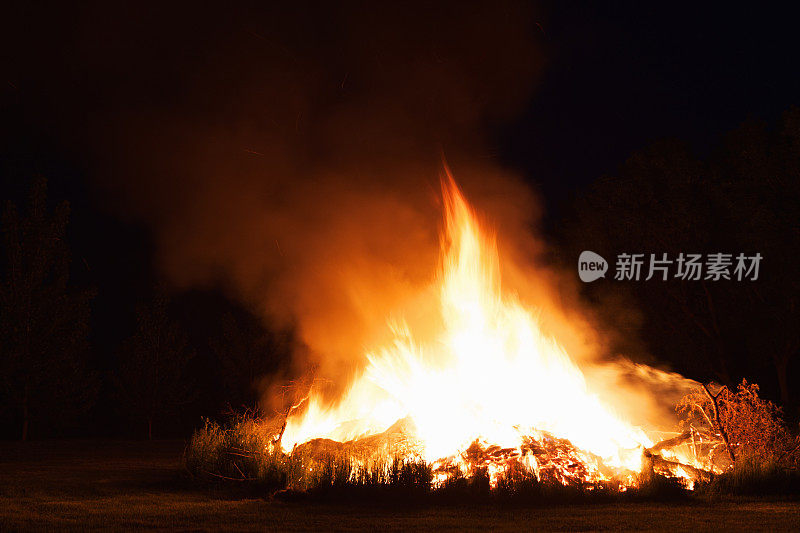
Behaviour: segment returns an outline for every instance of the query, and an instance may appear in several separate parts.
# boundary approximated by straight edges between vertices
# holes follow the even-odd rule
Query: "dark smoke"
[[[322,7],[253,4],[245,7],[104,3],[86,7],[21,8],[19,23],[2,28],[3,49],[18,51],[6,68],[10,88],[4,89],[42,130],[82,157],[108,210],[148,224],[156,238],[158,268],[175,287],[219,286],[269,320],[295,325],[305,346],[290,373],[300,376],[313,364],[321,377],[340,378],[359,366],[364,348],[383,339],[386,319],[398,309],[409,309],[436,273],[441,218],[439,182],[443,153],[467,197],[497,231],[505,285],[541,309],[542,328],[556,337],[575,358],[587,359],[603,351],[603,338],[577,308],[573,274],[535,266],[545,247],[534,235],[540,211],[531,191],[497,161],[490,134],[522,108],[530,98],[543,64],[537,14],[522,3],[396,3],[376,9],[372,2]],[[599,381],[619,392],[620,367],[600,367]]]
[[[489,133],[527,102],[542,64],[534,13],[521,3],[450,3],[432,5],[396,3],[376,9],[372,2],[319,8],[253,5],[248,7],[152,6],[105,4],[53,14],[53,22],[41,25],[41,13],[28,13],[37,27],[16,30],[17,42],[29,47],[28,59],[14,66],[24,93],[53,106],[38,110],[57,135],[68,136],[86,159],[108,205],[150,225],[156,235],[159,266],[166,278],[179,287],[220,285],[271,319],[295,323],[315,362],[325,353],[323,373],[329,375],[349,367],[392,310],[415,288],[432,279],[437,262],[440,216],[438,187],[443,152],[469,197],[504,233],[524,235],[539,214],[529,192],[494,161]],[[63,47],[57,50],[39,45],[35,32],[63,35]]]

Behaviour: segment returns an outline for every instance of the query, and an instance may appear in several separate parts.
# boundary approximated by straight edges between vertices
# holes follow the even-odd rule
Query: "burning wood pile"
[[[536,310],[528,311],[516,297],[501,290],[497,247],[493,239],[487,236],[450,175],[443,184],[445,219],[440,272],[431,288],[437,317],[432,334],[417,333],[405,323],[393,324],[394,340],[366,354],[367,366],[335,404],[326,401],[315,388],[289,412],[274,439],[275,448],[285,454],[307,457],[345,457],[362,466],[389,457],[423,461],[431,467],[436,483],[458,474],[487,473],[493,485],[508,468],[522,468],[542,480],[569,484],[633,486],[642,472],[681,478],[688,486],[728,467],[720,458],[720,449],[728,450],[726,434],[719,423],[719,415],[701,430],[693,426],[682,434],[655,442],[642,429],[627,422],[590,390],[582,371],[557,341],[541,333]]]
[[[382,491],[388,488],[414,489],[423,492],[455,485],[461,490],[480,480],[506,494],[541,494],[536,487],[565,487],[584,493],[600,489],[613,493],[660,484],[659,478],[669,478],[690,490],[699,482],[718,490],[737,490],[734,460],[759,484],[768,479],[775,489],[795,479],[800,458],[800,441],[787,428],[780,417],[780,409],[758,396],[758,386],[744,382],[734,392],[726,387],[697,386],[696,391],[685,395],[676,408],[682,413],[685,430],[654,443],[629,450],[629,463],[634,467],[614,466],[608,459],[577,447],[569,440],[541,430],[520,437],[518,446],[501,446],[479,437],[455,453],[429,462],[414,419],[406,416],[384,431],[347,440],[312,438],[285,451],[281,440],[293,412],[279,420],[265,420],[252,415],[240,415],[226,428],[209,421],[193,437],[186,455],[189,471],[214,480],[247,481],[303,493],[309,490],[341,487]],[[732,476],[718,476],[732,471]]]
[[[691,489],[695,482],[709,482],[715,473],[723,472],[732,466],[723,440],[719,434],[693,429],[657,443],[649,448],[632,450],[631,455],[640,454],[642,466],[639,470],[609,466],[599,455],[581,450],[566,439],[557,437],[547,432],[537,432],[533,435],[521,437],[521,444],[516,447],[502,447],[477,439],[458,454],[433,461],[431,465],[435,482],[445,482],[451,478],[460,476],[471,477],[478,473],[488,475],[491,486],[495,485],[499,476],[510,470],[519,469],[532,474],[541,482],[584,487],[607,486],[623,489],[639,484],[639,475],[657,475],[683,480],[685,486]],[[405,460],[424,460],[424,447],[414,436],[413,420],[402,419],[382,433],[343,442],[325,438],[312,439],[293,448],[290,454],[322,461],[332,458],[344,459],[358,465],[377,464],[390,458],[401,458]]]

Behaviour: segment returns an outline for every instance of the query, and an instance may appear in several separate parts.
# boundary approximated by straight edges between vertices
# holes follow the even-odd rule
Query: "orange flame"
[[[441,267],[432,290],[438,317],[436,334],[422,339],[403,322],[390,324],[393,340],[366,353],[368,364],[337,403],[329,407],[315,390],[311,393],[305,411],[289,416],[281,442],[285,451],[317,437],[343,442],[384,432],[400,419],[409,420],[413,438],[419,443],[422,457],[429,462],[460,456],[475,442],[521,451],[517,456],[526,457],[522,449],[525,439],[546,433],[568,440],[579,449],[600,458],[604,466],[636,472],[641,471],[642,449],[653,445],[650,439],[638,428],[627,423],[590,391],[579,367],[555,340],[544,335],[539,327],[536,310],[526,309],[514,295],[502,291],[496,240],[481,225],[448,171],[442,184],[445,216]],[[522,462],[535,471],[538,462],[530,456]]]

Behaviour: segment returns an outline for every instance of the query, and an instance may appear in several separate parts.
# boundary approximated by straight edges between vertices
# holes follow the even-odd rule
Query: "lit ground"
[[[148,528],[228,530],[410,530],[414,529],[547,530],[567,531],[612,529],[681,530],[800,530],[800,503],[752,501],[710,504],[648,504],[564,506],[555,508],[509,509],[494,506],[406,509],[277,503],[257,498],[234,497],[229,493],[208,491],[195,486],[179,468],[182,443],[67,442],[63,443],[0,444],[0,530],[50,530],[108,528]]]

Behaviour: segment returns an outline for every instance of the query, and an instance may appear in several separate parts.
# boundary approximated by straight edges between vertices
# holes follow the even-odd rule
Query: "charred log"
[[[645,462],[643,471],[653,474],[657,474],[664,475],[668,477],[685,477],[680,475],[682,473],[689,477],[694,481],[701,481],[705,482],[710,481],[713,477],[713,473],[681,462],[666,459],[659,455],[652,453],[648,450],[643,451]]]

